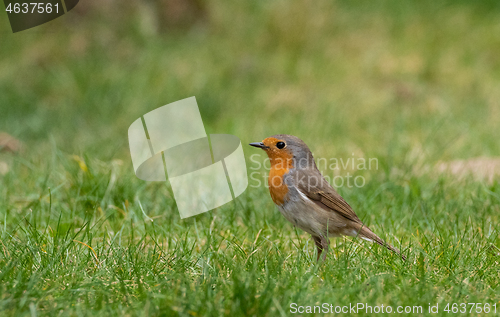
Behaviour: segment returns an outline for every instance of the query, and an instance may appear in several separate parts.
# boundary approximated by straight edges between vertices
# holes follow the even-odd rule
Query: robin
[[[294,225],[310,234],[317,248],[317,261],[324,251],[322,259],[324,262],[329,248],[329,237],[349,236],[358,237],[381,245],[396,253],[406,260],[405,256],[398,250],[380,238],[362,223],[351,207],[324,178],[316,166],[312,153],[304,142],[295,136],[282,134],[269,137],[260,142],[250,143],[250,145],[265,150],[270,160],[271,168],[269,174],[268,181],[271,198],[285,218]]]

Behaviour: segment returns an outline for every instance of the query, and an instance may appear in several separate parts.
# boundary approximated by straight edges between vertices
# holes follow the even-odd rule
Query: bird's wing
[[[299,181],[296,188],[307,197],[317,204],[317,205],[326,210],[331,212],[335,212],[349,220],[361,224],[362,223],[351,207],[322,176],[318,170],[313,171],[308,171],[308,174],[313,174],[314,177],[318,177],[321,181],[313,183],[310,177],[306,177]]]

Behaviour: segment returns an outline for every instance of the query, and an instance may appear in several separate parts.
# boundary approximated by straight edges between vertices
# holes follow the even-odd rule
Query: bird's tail
[[[383,246],[399,255],[405,262],[406,260],[406,256],[402,254],[401,253],[401,252],[390,244],[386,242],[371,231],[368,227],[364,226],[363,226],[359,232],[358,235],[362,238],[370,241],[375,242],[380,245]]]

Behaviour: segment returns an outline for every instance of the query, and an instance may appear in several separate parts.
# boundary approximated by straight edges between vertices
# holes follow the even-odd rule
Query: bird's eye
[[[276,147],[279,149],[283,149],[285,147],[285,143],[280,141],[281,142],[277,142]]]

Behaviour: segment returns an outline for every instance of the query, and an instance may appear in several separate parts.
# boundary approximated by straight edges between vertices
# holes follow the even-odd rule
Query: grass
[[[25,143],[25,151],[16,154],[0,153],[0,159],[9,169],[0,179],[0,315],[95,315],[266,316],[290,315],[290,305],[352,304],[422,306],[426,316],[429,304],[439,306],[441,316],[446,303],[496,303],[500,311],[499,230],[500,183],[433,173],[428,167],[439,161],[500,156],[500,93],[500,9],[495,1],[468,2],[432,1],[382,1],[376,4],[363,1],[294,1],[255,1],[246,3],[204,2],[207,19],[188,27],[162,27],[152,5],[127,3],[121,12],[106,6],[91,9],[85,14],[76,12],[34,29],[12,35],[5,14],[0,21],[0,129]],[[365,187],[340,187],[339,191],[371,229],[408,255],[407,263],[377,245],[351,239],[332,239],[332,250],[324,264],[316,265],[313,243],[306,233],[295,229],[278,213],[265,187],[252,180],[247,191],[234,202],[193,218],[180,220],[168,184],[143,182],[135,177],[128,152],[127,127],[139,116],[160,106],[195,94],[208,133],[232,133],[248,144],[278,132],[299,135],[319,158],[377,158],[378,169],[327,171],[345,177],[347,173],[366,178]],[[265,160],[257,149],[245,147],[249,172],[266,173],[256,164]]]

